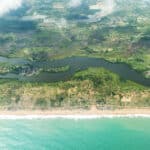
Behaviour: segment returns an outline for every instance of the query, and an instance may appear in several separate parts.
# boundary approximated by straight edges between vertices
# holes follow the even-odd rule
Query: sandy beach
[[[64,110],[60,109],[54,110],[44,110],[46,111],[40,110],[32,110],[34,111],[28,110],[10,111],[0,111],[0,119],[19,119],[24,118],[28,119],[45,118],[82,118],[80,119],[89,118],[99,118],[104,117],[108,118],[117,117],[150,117],[150,109],[138,109],[140,108],[134,109],[127,109],[109,110],[98,110],[95,108],[91,108],[91,110]]]

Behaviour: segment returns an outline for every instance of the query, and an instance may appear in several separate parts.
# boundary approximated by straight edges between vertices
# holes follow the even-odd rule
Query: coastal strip
[[[96,119],[107,118],[111,119],[116,118],[150,118],[150,114],[129,114],[127,115],[19,115],[21,116],[15,115],[0,115],[0,120],[25,120],[23,119],[27,120],[40,119],[71,119],[75,120],[86,119]]]
[[[73,119],[77,120],[80,119],[91,119],[110,118],[146,118],[150,118],[150,109],[125,109],[121,110],[83,110],[62,110],[44,111],[39,110],[33,111],[0,111],[0,120],[14,120],[23,119],[27,120],[36,119]]]

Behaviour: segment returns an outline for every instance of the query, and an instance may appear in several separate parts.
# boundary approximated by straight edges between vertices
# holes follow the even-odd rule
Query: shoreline
[[[113,110],[102,110],[92,109],[90,110],[55,110],[47,111],[49,110],[44,111],[40,110],[32,110],[34,111],[28,110],[10,111],[0,111],[0,120],[4,119],[13,119],[11,120],[20,119],[53,119],[57,118],[68,119],[89,119],[108,118],[146,118],[150,118],[150,109],[131,109]]]

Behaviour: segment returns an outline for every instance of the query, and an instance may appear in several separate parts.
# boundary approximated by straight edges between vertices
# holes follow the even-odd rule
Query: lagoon
[[[150,86],[150,79],[146,78],[139,72],[133,69],[128,65],[124,63],[112,63],[106,60],[98,58],[73,56],[75,57],[71,57],[57,60],[43,61],[32,61],[26,60],[19,58],[8,58],[0,57],[0,62],[6,62],[6,61],[12,64],[19,65],[21,64],[26,66],[24,69],[24,67],[20,70],[16,72],[11,72],[4,74],[0,74],[0,78],[9,79],[16,79],[20,81],[29,82],[56,82],[69,80],[76,72],[84,70],[90,67],[102,67],[115,73],[120,76],[121,80],[130,80],[145,86]],[[39,68],[49,69],[53,68],[53,69],[62,67],[66,67],[67,65],[69,68],[68,70],[54,73],[55,72],[37,72],[41,69]],[[23,75],[22,73],[27,72]]]

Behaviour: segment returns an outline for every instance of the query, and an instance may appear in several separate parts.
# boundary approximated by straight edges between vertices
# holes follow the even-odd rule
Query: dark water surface
[[[150,86],[150,79],[147,79],[140,73],[131,68],[129,65],[122,63],[112,63],[103,59],[98,58],[82,57],[69,57],[71,58],[66,58],[58,60],[49,61],[41,62],[32,62],[33,69],[34,68],[55,68],[62,67],[68,65],[70,66],[70,69],[68,71],[64,72],[53,73],[47,72],[42,72],[37,75],[28,76],[20,75],[22,74],[9,73],[4,75],[0,75],[0,78],[12,78],[17,79],[21,81],[40,82],[51,82],[62,81],[67,80],[71,78],[75,72],[87,69],[89,67],[102,67],[111,71],[117,74],[122,78],[126,80],[130,80],[135,82],[146,86]],[[20,62],[20,59],[14,60],[14,58],[8,61],[14,61],[16,65],[17,61],[19,65],[21,62],[23,64],[27,63],[25,64],[31,63],[31,62],[23,60]],[[4,60],[6,58],[0,58],[0,61]]]

